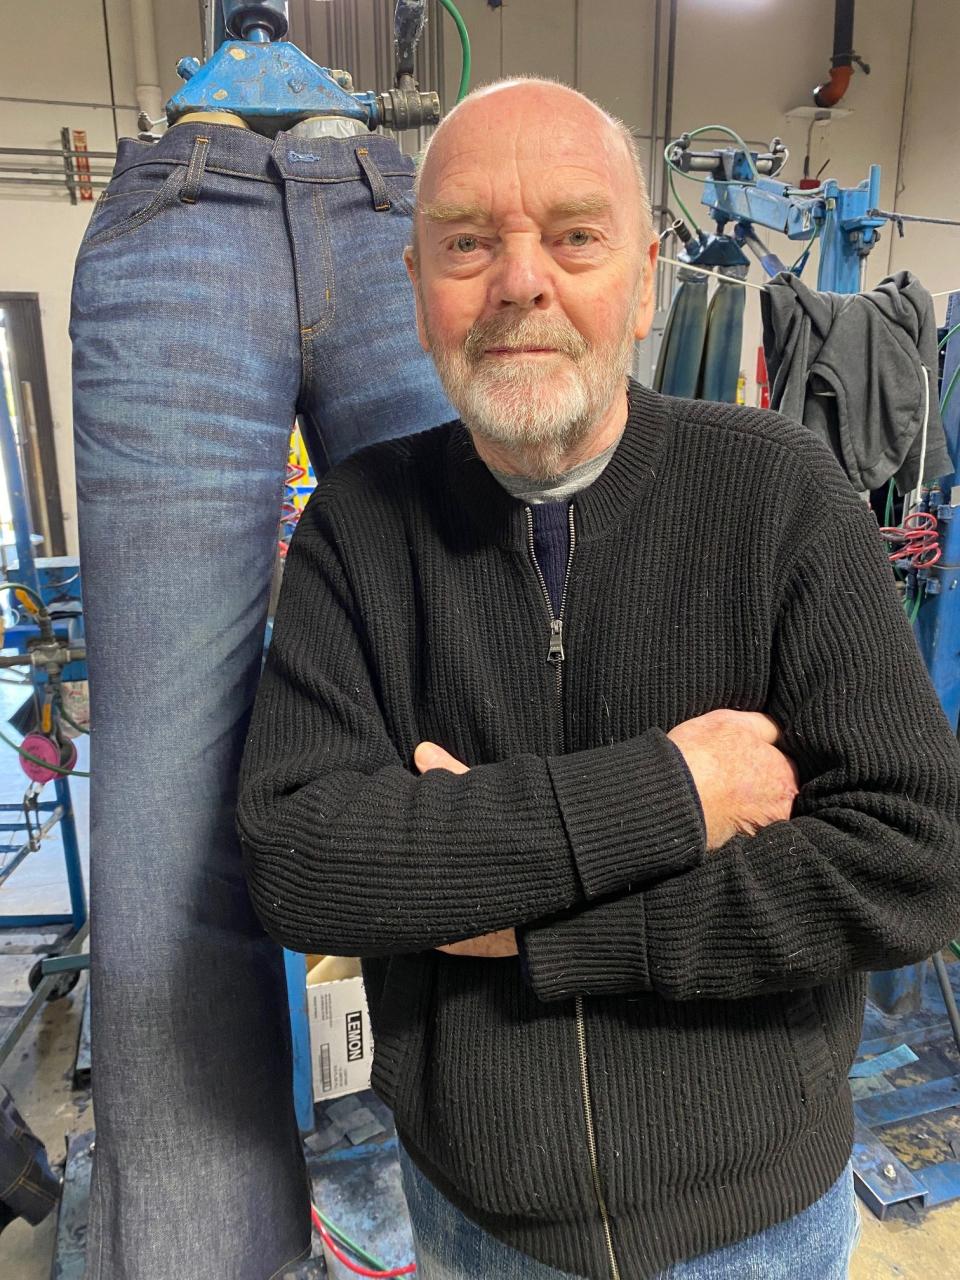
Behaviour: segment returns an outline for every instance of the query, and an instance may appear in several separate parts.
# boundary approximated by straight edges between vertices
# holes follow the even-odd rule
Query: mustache
[[[535,347],[552,348],[574,359],[581,359],[588,350],[588,344],[581,334],[570,324],[558,319],[535,315],[525,315],[518,320],[509,314],[500,314],[478,322],[471,327],[463,343],[463,350],[468,362],[476,364],[490,347]]]

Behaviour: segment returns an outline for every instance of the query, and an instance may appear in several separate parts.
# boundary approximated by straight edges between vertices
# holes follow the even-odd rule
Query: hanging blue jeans
[[[685,268],[678,271],[678,283],[668,314],[654,377],[654,389],[667,395],[691,398],[696,397],[707,327],[708,295],[708,276]]]
[[[386,137],[271,140],[232,126],[189,123],[174,127],[156,144],[122,140],[113,180],[97,206],[79,253],[73,295],[76,468],[93,724],[91,866],[94,1093],[97,1133],[88,1252],[88,1280],[266,1280],[309,1249],[308,1186],[292,1104],[288,1014],[281,951],[262,934],[249,904],[234,834],[235,780],[257,679],[290,430],[297,411],[317,473],[368,443],[435,425],[454,416],[416,339],[410,291],[400,257],[409,234],[412,165]]]

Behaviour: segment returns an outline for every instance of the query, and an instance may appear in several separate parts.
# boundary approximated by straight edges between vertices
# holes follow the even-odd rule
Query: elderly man
[[[408,257],[423,341],[462,420],[363,452],[325,478],[297,530],[243,768],[239,823],[254,901],[270,933],[292,949],[361,955],[375,1039],[374,1087],[395,1111],[421,1280],[701,1277],[825,1280],[845,1275],[858,1221],[850,1181],[851,1105],[845,1077],[857,1046],[867,970],[920,960],[946,941],[960,921],[960,753],[935,701],[890,580],[872,518],[829,457],[802,428],[771,413],[663,398],[625,380],[628,353],[649,328],[656,247],[641,173],[628,134],[587,99],[557,84],[527,81],[497,84],[471,96],[437,130],[420,175],[415,243]]]

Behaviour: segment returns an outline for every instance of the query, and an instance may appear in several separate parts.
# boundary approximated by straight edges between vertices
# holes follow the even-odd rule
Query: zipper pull
[[[555,664],[561,663],[565,657],[563,645],[563,625],[561,619],[555,619],[551,622],[550,633],[550,639],[548,653],[548,662]]]

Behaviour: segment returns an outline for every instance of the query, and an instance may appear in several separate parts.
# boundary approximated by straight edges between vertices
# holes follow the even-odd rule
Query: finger
[[[414,762],[418,770],[423,773],[436,769],[443,769],[456,774],[463,774],[469,771],[469,767],[457,759],[440,746],[431,742],[422,742],[416,748],[414,754]]]

